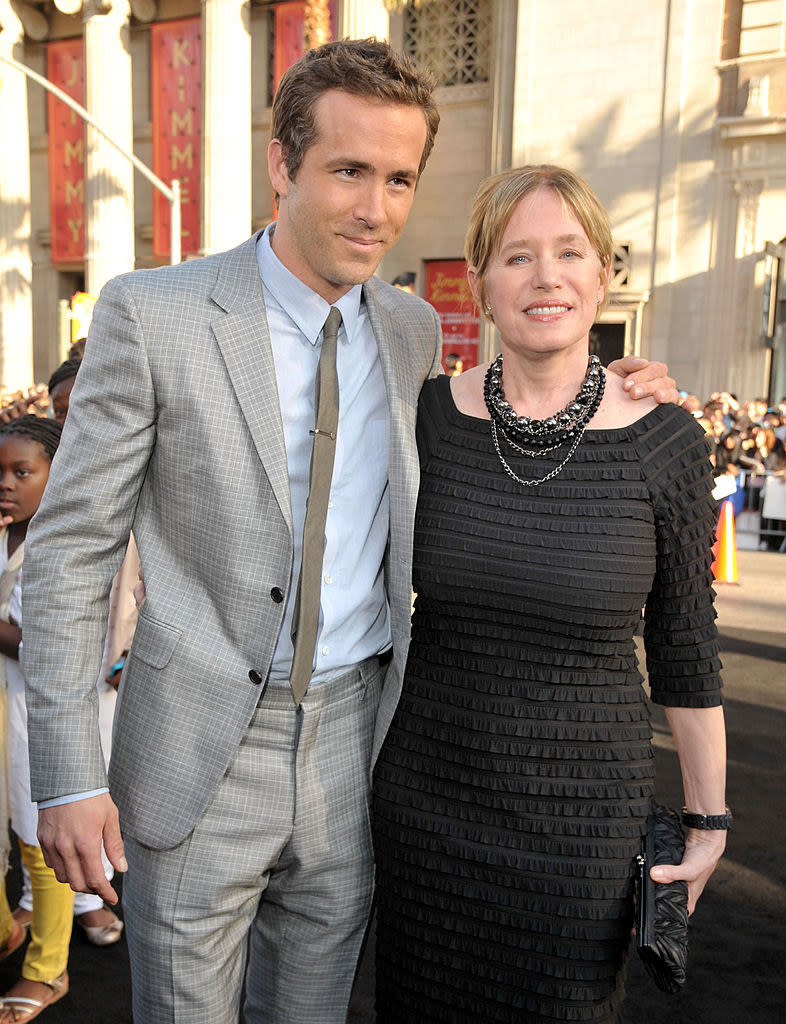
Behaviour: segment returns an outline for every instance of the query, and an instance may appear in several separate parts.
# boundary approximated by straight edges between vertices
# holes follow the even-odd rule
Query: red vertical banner
[[[443,369],[452,375],[477,365],[480,321],[466,276],[466,262],[462,259],[454,260],[426,261],[425,284],[425,298],[436,310],[440,319],[443,336]]]
[[[69,263],[84,260],[85,251],[85,124],[81,117],[52,94],[47,93],[51,260],[55,264]],[[81,37],[47,43],[47,78],[77,103],[84,104],[84,75],[83,42]]]
[[[152,126],[153,132],[153,169],[155,174],[167,183],[179,178],[181,190],[181,242],[183,255],[198,252],[200,243],[200,206],[202,83],[201,17],[154,23],[151,27]],[[171,205],[157,190],[154,194],[154,217],[153,250],[156,257],[170,256]]]
[[[305,53],[304,41],[304,30],[306,7],[304,0],[287,0],[274,5],[274,74],[273,89],[274,93],[284,72]],[[329,2],[330,28],[330,38],[335,39],[337,20],[337,9],[336,0]]]
[[[281,78],[287,69],[305,53],[304,32],[307,4],[302,0],[285,0],[274,5],[274,47],[273,70],[273,90],[274,96]],[[337,9],[336,0],[330,0],[329,6],[330,28],[330,39],[335,39],[337,20]],[[275,219],[278,214],[277,202],[271,194],[271,218]]]
[[[274,76],[273,89],[275,93],[283,73],[304,53],[304,24],[306,3],[302,0],[288,0],[285,2],[276,4],[274,8]]]

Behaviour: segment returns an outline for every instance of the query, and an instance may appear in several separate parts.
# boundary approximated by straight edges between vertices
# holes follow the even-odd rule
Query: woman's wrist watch
[[[701,830],[728,830],[732,827],[733,817],[728,805],[723,814],[715,815],[708,815],[690,812],[684,806],[682,809],[682,822],[686,827]]]

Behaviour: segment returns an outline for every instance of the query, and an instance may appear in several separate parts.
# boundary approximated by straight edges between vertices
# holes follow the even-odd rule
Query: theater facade
[[[0,385],[20,389],[46,378],[89,319],[91,301],[109,277],[172,260],[172,181],[180,185],[181,257],[188,260],[235,245],[276,216],[265,160],[275,83],[304,46],[335,37],[383,36],[435,71],[443,122],[405,233],[378,272],[387,280],[414,271],[414,289],[434,304],[443,320],[446,353],[466,367],[494,352],[494,333],[478,320],[464,282],[463,233],[474,190],[485,175],[530,161],[566,164],[588,178],[610,211],[615,238],[611,301],[591,339],[604,360],[629,351],[667,361],[682,387],[704,396],[719,388],[774,400],[786,392],[786,14],[782,0],[632,0],[623,7],[566,0],[310,0],[0,0],[0,193]],[[14,64],[51,83],[88,112],[92,126]]]

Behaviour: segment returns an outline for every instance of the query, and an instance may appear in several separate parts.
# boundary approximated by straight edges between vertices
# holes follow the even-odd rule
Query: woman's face
[[[499,249],[490,262],[486,275],[486,298],[503,341],[509,347],[522,353],[542,355],[588,345],[588,335],[607,285],[608,274],[580,223],[550,188],[541,188],[522,199],[515,208],[503,235]],[[474,267],[467,272],[470,285],[475,290],[476,275]]]
[[[0,440],[0,516],[11,516],[14,523],[21,523],[29,520],[37,510],[47,482],[51,463],[43,446],[33,439],[20,435],[7,435]]]
[[[753,437],[756,447],[763,451],[771,448],[770,432],[761,428],[756,428],[753,433]]]

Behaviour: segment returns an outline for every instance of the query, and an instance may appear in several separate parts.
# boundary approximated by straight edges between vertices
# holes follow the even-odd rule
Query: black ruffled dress
[[[710,550],[717,518],[706,440],[692,417],[677,406],[659,407],[625,429],[587,431],[575,455],[559,475],[539,488],[523,488],[504,473],[492,445],[489,423],[456,410],[447,376],[426,383],[419,403],[418,438],[422,473],[414,542],[415,607],[412,640],[401,702],[377,765],[373,803],[377,876],[377,1011],[379,1024],[614,1021],[623,997],[622,974],[632,926],[634,861],[654,787],[649,713],[633,641],[643,605],[651,698],[666,705],[706,708],[721,703]],[[543,475],[557,463],[547,459],[511,462],[521,475]]]

